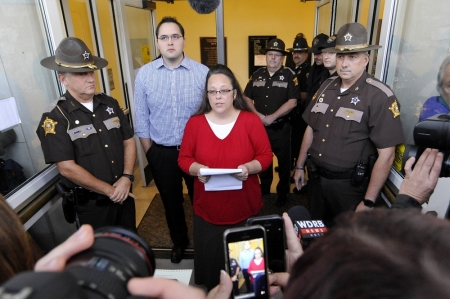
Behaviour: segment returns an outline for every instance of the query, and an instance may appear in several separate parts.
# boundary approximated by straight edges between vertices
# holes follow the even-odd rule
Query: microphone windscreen
[[[188,1],[190,5],[197,13],[202,14],[208,14],[214,11],[219,6],[220,2],[220,0],[188,0]]]
[[[312,220],[310,214],[306,208],[302,206],[295,206],[290,209],[289,209],[287,213],[293,223],[294,223],[297,221],[303,221]]]

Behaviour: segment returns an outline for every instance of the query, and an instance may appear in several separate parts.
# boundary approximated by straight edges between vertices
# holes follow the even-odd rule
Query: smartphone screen
[[[253,217],[249,218],[246,225],[253,225],[258,224],[264,227],[266,231],[267,241],[268,246],[267,250],[268,256],[268,267],[269,271],[274,272],[286,272],[285,243],[285,235],[284,222],[283,218],[276,214],[274,215],[269,215],[265,216]]]
[[[259,225],[229,229],[224,232],[224,242],[226,261],[226,268],[233,282],[233,298],[260,298],[269,299],[269,292],[267,280],[267,270],[266,237],[264,228]]]

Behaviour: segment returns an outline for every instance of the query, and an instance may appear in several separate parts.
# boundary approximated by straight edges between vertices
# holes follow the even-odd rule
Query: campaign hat
[[[265,54],[269,51],[276,51],[280,52],[285,55],[288,53],[285,49],[285,43],[280,39],[276,38],[269,41],[267,47],[260,50],[261,53]]]
[[[309,52],[314,53],[321,53],[324,47],[329,36],[325,34],[321,33],[314,38],[312,42],[312,46],[309,50]]]
[[[287,51],[292,52],[297,52],[308,51],[309,47],[306,39],[302,37],[296,37],[293,43],[293,47],[292,48],[288,48]]]
[[[105,67],[109,64],[105,59],[92,55],[91,52],[84,42],[80,39],[75,37],[67,37],[62,40],[56,50],[54,55],[41,60],[41,65],[47,68],[60,72],[68,72],[73,73],[94,71]]]
[[[368,45],[368,34],[366,28],[362,25],[358,23],[347,23],[340,28],[337,34],[336,39],[336,46],[333,48],[328,48],[323,50],[323,52],[345,53],[358,52],[364,52],[372,50],[382,48],[378,45]]]

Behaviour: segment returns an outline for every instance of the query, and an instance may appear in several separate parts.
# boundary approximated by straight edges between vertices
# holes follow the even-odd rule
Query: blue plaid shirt
[[[204,65],[187,58],[186,54],[180,65],[172,70],[165,66],[162,57],[143,66],[139,71],[136,78],[134,99],[135,103],[135,133],[138,137],[145,138],[149,138],[158,144],[167,146],[180,145],[186,124],[188,120],[197,109],[201,101],[207,73],[209,69]]]

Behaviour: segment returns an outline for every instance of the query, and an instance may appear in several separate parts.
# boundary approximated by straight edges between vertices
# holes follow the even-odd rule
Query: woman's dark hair
[[[264,253],[260,247],[256,247],[254,250],[254,254],[256,251],[257,250],[259,250],[261,253],[261,258],[264,258]],[[254,257],[255,259],[255,254],[254,255],[253,259]]]
[[[428,215],[424,215],[415,210],[386,209],[381,208],[368,212],[348,212],[337,217],[336,222],[327,235],[313,243],[304,253],[293,267],[287,287],[284,293],[285,299],[298,298],[396,298],[450,298],[450,222]]]
[[[184,37],[185,35],[184,29],[182,25],[179,23],[175,17],[168,16],[164,16],[157,26],[155,31],[157,39],[159,36],[159,30],[162,24],[167,23],[175,23],[179,28],[182,36]]]
[[[13,276],[22,271],[32,270],[34,265],[34,259],[30,245],[22,224],[17,215],[8,204],[0,193],[0,284],[1,284]]]
[[[236,78],[231,70],[226,66],[221,64],[217,64],[216,66],[211,67],[206,77],[204,90],[201,103],[198,109],[194,115],[201,115],[210,112],[212,108],[211,108],[207,92],[209,78],[213,75],[221,74],[226,76],[230,79],[232,87],[236,92],[236,97],[233,103],[233,107],[237,109],[251,112],[251,111],[244,99],[242,91],[240,86]]]

